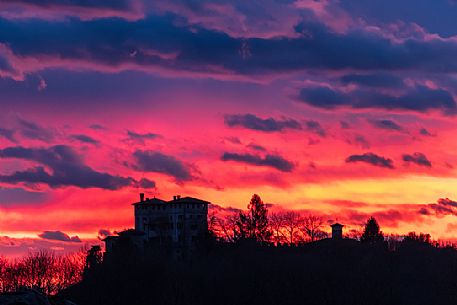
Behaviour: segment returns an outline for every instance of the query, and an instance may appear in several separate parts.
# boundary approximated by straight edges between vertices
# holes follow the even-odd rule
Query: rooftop
[[[169,201],[164,200],[157,198],[144,198],[144,195],[140,194],[140,201],[138,202],[133,203],[132,205],[146,204],[156,205],[154,204],[168,204],[172,203],[176,204],[210,204],[210,202],[202,200],[197,198],[189,197],[182,197],[178,195],[177,196],[173,196],[173,199]]]
[[[335,223],[329,226],[334,227],[343,227],[345,226],[339,223]]]

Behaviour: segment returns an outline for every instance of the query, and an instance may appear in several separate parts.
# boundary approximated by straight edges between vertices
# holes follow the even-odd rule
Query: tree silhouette
[[[286,239],[284,232],[283,234],[285,220],[284,217],[284,213],[271,213],[269,217],[269,222],[270,228],[272,232],[273,238],[274,243],[277,245],[287,242],[287,237]]]
[[[237,224],[238,230],[238,234],[241,239],[251,239],[255,240],[259,242],[265,242],[270,240],[271,234],[268,224],[268,218],[267,216],[268,212],[266,206],[258,195],[254,193],[248,206],[248,212],[239,212],[239,218]]]
[[[326,233],[321,230],[321,229],[323,225],[323,219],[320,217],[311,215],[307,215],[303,220],[303,228],[302,228],[305,234],[308,235],[311,241],[312,242],[325,237]]]
[[[286,237],[289,244],[294,244],[299,242],[302,238],[300,235],[300,229],[303,219],[300,215],[300,214],[294,211],[290,211],[283,214],[284,221],[283,226],[284,229],[286,233]]]
[[[410,232],[404,237],[404,241],[407,242],[414,242],[426,244],[432,244],[431,235],[426,233],[415,234],[417,233],[415,232]]]
[[[92,246],[87,252],[86,261],[84,271],[84,276],[86,276],[95,269],[99,266],[101,265],[103,257],[102,251],[100,246],[96,245],[97,246]]]
[[[363,233],[361,237],[360,241],[364,243],[375,243],[384,241],[384,236],[382,232],[379,225],[374,217],[370,217],[367,221],[365,225]]]
[[[85,258],[82,251],[78,253],[57,256],[54,252],[43,250],[35,252],[31,252],[22,258],[14,259],[6,259],[0,256],[0,294],[7,292],[13,292],[25,288],[33,288],[48,295],[57,293],[66,288],[79,282],[81,279]]]

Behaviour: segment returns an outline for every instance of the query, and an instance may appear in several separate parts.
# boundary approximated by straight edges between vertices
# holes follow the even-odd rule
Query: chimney
[[[143,202],[144,200],[144,193],[140,193],[140,202]]]
[[[173,196],[173,200],[176,200],[177,198],[177,196]]]
[[[181,198],[181,195],[177,195],[176,198],[179,199]]]

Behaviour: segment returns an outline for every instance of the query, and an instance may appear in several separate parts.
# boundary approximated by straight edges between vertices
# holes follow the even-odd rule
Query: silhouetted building
[[[117,233],[117,236],[108,236],[103,240],[105,243],[105,251],[109,253],[115,251],[117,246],[118,247],[121,245],[128,245],[132,250],[137,251],[142,251],[144,248],[145,237],[144,239],[145,233],[134,229],[129,229]]]
[[[335,223],[331,225],[332,231],[332,239],[342,239],[343,237],[343,227],[345,226],[339,223]]]
[[[144,198],[144,194],[140,193],[140,201],[132,204],[134,206],[135,230],[130,230],[129,236],[132,236],[131,244],[138,248],[146,246],[150,251],[170,254],[177,258],[192,255],[197,248],[199,241],[203,241],[207,237],[208,229],[207,218],[209,202],[195,198],[189,197],[174,196],[173,200],[167,201],[156,198]],[[118,243],[121,236],[110,236],[105,239],[106,247],[106,252],[112,252]]]

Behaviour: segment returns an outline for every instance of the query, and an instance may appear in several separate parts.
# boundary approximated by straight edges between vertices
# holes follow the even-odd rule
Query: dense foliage
[[[369,243],[374,243],[383,242],[384,240],[384,236],[381,230],[379,225],[374,217],[370,217],[367,221],[365,225],[364,230],[360,239],[362,241],[360,242]]]

